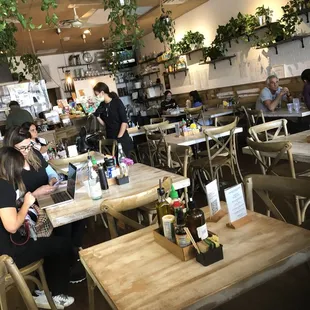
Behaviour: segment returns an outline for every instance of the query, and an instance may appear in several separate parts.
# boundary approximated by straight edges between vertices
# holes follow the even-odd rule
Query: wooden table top
[[[228,214],[217,223],[208,223],[208,229],[219,235],[220,241],[223,245],[224,259],[207,267],[202,266],[194,259],[185,262],[181,261],[154,241],[152,230],[156,228],[155,225],[97,245],[84,250],[80,251],[81,260],[85,268],[113,309],[135,309],[170,309],[213,309],[234,297],[255,287],[307,261],[310,257],[310,231],[249,211],[252,221],[239,229],[234,230],[226,227],[228,220]]]
[[[207,111],[203,112],[204,117],[205,119],[209,119],[218,117],[222,116],[229,115],[233,114],[233,109],[223,108],[224,107],[221,107],[217,108],[209,108]]]
[[[310,130],[306,130],[306,131],[301,132],[287,136],[282,136],[276,139],[278,141],[290,141],[292,144],[292,152],[294,160],[295,161],[299,162],[310,163],[310,143],[307,143],[306,139],[310,134]],[[244,154],[253,155],[248,146],[243,148],[242,150]],[[270,157],[274,157],[277,155],[270,153],[267,154]],[[283,154],[283,159],[287,159],[287,158],[286,154]]]
[[[189,146],[201,143],[206,141],[205,139],[205,135],[203,131],[199,133],[194,135],[188,136],[184,136],[180,135],[178,138],[175,133],[169,134],[165,136],[165,141],[169,144],[174,144],[178,145]],[[235,133],[239,133],[243,132],[243,128],[241,127],[237,127],[235,131]],[[220,135],[216,135],[219,137],[224,137],[229,135],[229,131],[226,132]],[[203,126],[203,129],[209,128],[214,126]]]
[[[74,201],[62,205],[51,207],[45,209],[48,216],[52,223],[53,227],[57,227],[102,213],[100,211],[100,205],[104,200],[130,196],[158,185],[158,180],[164,177],[171,177],[174,185],[175,189],[181,189],[190,186],[190,180],[180,175],[175,174],[149,166],[137,163],[129,167],[129,176],[130,182],[121,186],[115,185],[110,186],[108,190],[103,191],[103,198],[95,201],[89,198],[89,197],[84,186],[80,188],[76,191],[76,197]]]
[[[285,118],[298,118],[303,117],[310,116],[310,110],[306,107],[301,105],[300,110],[298,113],[294,111],[291,113],[288,112],[287,108],[284,108],[278,109],[273,112],[267,111],[269,112],[263,112],[265,118],[282,117]]]

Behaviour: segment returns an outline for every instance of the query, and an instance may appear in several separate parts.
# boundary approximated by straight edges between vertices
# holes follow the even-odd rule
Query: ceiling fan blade
[[[86,3],[85,4],[85,0],[84,0],[80,2],[84,2],[84,3],[79,3],[79,2],[75,0],[76,1],[71,1],[74,2],[74,3],[68,5],[68,8],[72,8],[76,7],[77,8],[83,6],[90,6],[99,5],[103,5],[103,4],[102,0],[101,0],[97,2]]]
[[[81,19],[87,20],[89,18],[95,13],[97,9],[91,9],[87,12],[82,16],[81,15]]]

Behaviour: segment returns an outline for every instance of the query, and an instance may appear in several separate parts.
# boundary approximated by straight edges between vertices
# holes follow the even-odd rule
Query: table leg
[[[94,292],[95,286],[94,282],[88,273],[89,272],[86,272],[87,280],[88,291],[89,305],[89,310],[95,310]]]

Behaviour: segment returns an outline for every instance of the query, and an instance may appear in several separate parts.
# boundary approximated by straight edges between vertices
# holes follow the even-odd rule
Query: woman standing
[[[126,157],[130,157],[130,152],[133,148],[133,143],[127,131],[128,125],[127,117],[125,108],[122,102],[119,98],[116,93],[110,92],[109,87],[104,83],[100,82],[95,85],[93,89],[95,94],[101,101],[100,105],[94,113],[98,120],[100,124],[106,127],[106,134],[108,139],[115,139],[121,144]]]
[[[67,296],[71,263],[73,262],[74,253],[69,240],[61,237],[56,237],[40,238],[36,241],[30,239],[22,245],[18,246],[12,243],[20,243],[22,237],[19,234],[18,230],[23,224],[29,209],[35,201],[35,197],[29,192],[25,193],[25,186],[24,186],[21,175],[24,167],[24,158],[16,149],[9,147],[2,147],[0,150],[0,192],[5,194],[0,195],[0,255],[6,254],[12,257],[19,268],[24,267],[34,262],[44,258],[44,268],[48,284],[57,308],[61,308],[69,306],[74,302],[74,298]],[[49,309],[49,305],[45,294],[41,293],[40,295],[34,298],[39,308]],[[24,201],[19,211],[16,205],[16,201],[24,192]]]
[[[189,93],[192,103],[192,108],[194,108],[202,106],[202,101],[200,96],[197,90],[194,90]]]

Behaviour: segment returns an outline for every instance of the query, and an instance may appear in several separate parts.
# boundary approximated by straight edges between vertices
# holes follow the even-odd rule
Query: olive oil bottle
[[[163,233],[163,230],[162,217],[166,215],[170,214],[170,207],[169,203],[165,200],[165,191],[163,187],[162,188],[161,180],[159,180],[159,188],[157,189],[158,197],[158,202],[156,206],[157,215],[159,228],[161,233]]]

